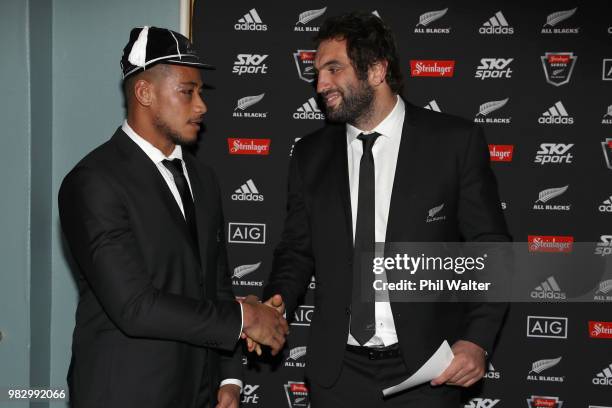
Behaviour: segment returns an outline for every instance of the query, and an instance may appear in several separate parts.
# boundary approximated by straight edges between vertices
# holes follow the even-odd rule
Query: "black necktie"
[[[375,333],[375,312],[374,302],[363,302],[362,297],[362,288],[366,287],[361,271],[362,264],[369,263],[367,267],[370,272],[367,276],[372,277],[372,262],[375,246],[375,169],[372,148],[379,134],[375,132],[367,135],[362,133],[358,137],[363,143],[363,153],[360,161],[357,215],[354,243],[353,266],[353,284],[350,332],[360,345],[364,345]],[[367,287],[373,291],[369,277],[368,278]]]
[[[194,203],[188,183],[183,171],[182,160],[177,158],[172,160],[163,160],[163,164],[171,173],[174,179],[175,184],[179,192],[183,207],[185,218],[188,228],[197,247],[198,242]]]

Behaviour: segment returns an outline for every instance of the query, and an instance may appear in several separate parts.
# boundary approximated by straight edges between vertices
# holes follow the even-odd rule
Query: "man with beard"
[[[415,107],[400,98],[402,80],[393,34],[377,16],[364,13],[351,13],[326,20],[317,35],[318,47],[314,65],[318,74],[316,89],[323,101],[330,124],[296,143],[290,165],[287,210],[281,241],[276,249],[270,279],[264,290],[264,299],[281,294],[284,304],[274,304],[281,310],[293,311],[304,294],[313,273],[316,277],[315,305],[309,336],[306,372],[313,407],[457,407],[461,387],[469,387],[484,375],[486,353],[491,350],[506,309],[504,304],[403,303],[386,301],[365,302],[359,297],[361,256],[374,252],[374,242],[417,242],[506,241],[510,239],[501,210],[494,176],[489,165],[489,153],[482,131],[468,120]],[[422,366],[446,338],[452,346],[454,357],[449,367],[430,383],[383,399],[382,389],[406,379]],[[427,222],[428,210],[439,209],[437,221]]]
[[[65,178],[59,191],[59,210],[64,234],[74,259],[79,295],[68,382],[72,407],[155,408],[238,407],[241,381],[240,335],[246,335],[272,347],[273,355],[282,347],[288,324],[276,310],[257,303],[238,303],[233,296],[227,263],[219,189],[214,173],[181,147],[194,144],[207,108],[200,95],[203,86],[199,68],[207,68],[193,50],[188,39],[176,32],[156,27],[141,27],[132,30],[121,61],[127,118],[111,139],[87,155]]]

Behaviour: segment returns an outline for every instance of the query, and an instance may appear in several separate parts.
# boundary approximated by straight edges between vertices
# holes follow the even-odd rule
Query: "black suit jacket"
[[[282,294],[288,310],[293,310],[304,293],[312,273],[316,275],[315,307],[309,337],[306,374],[310,380],[324,386],[331,386],[339,375],[349,329],[353,254],[352,227],[347,162],[346,130],[344,125],[329,125],[296,143],[290,167],[287,213],[281,241],[275,252],[273,270],[264,292],[265,299],[276,293]],[[495,178],[490,168],[488,149],[481,129],[463,119],[422,109],[407,103],[387,225],[386,242],[419,242],[506,241],[510,240],[500,205]],[[507,307],[503,304],[405,303],[391,301],[391,308],[403,357],[410,373],[419,368],[446,338],[450,343],[459,339],[469,340],[490,351]],[[444,202],[445,220],[426,223],[428,210]]]
[[[223,222],[219,190],[214,174],[184,151],[184,158],[193,192],[199,241],[197,251],[182,214],[166,183],[153,161],[119,128],[112,138],[85,157],[65,178],[59,191],[59,211],[64,235],[77,265],[79,297],[73,341],[71,366],[68,379],[73,407],[161,407],[199,407],[212,398],[221,378],[241,378],[241,360],[236,346],[241,326],[240,307],[234,298],[228,273],[223,235]]]

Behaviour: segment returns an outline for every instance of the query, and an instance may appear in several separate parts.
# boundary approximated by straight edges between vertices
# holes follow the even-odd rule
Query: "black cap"
[[[202,62],[194,50],[190,41],[184,36],[171,30],[163,28],[145,26],[132,29],[130,33],[130,40],[124,48],[121,60],[121,66],[124,80],[131,75],[145,70],[159,63],[190,66],[198,68],[206,68],[210,69],[214,68],[213,66]]]

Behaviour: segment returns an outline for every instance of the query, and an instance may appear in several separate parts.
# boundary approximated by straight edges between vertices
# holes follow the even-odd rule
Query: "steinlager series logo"
[[[541,59],[547,83],[557,87],[569,83],[576,61],[578,57],[573,54],[573,52],[546,52],[544,56],[541,57]]]

